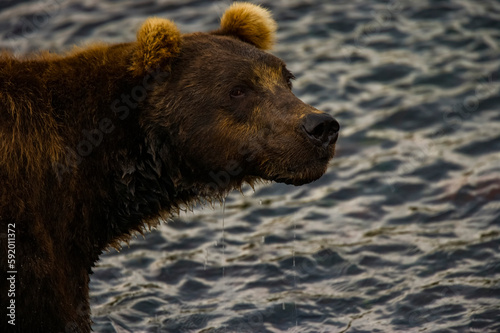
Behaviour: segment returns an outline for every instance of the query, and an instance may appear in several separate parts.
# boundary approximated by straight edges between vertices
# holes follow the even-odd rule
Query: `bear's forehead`
[[[226,62],[243,64],[245,63],[254,65],[257,68],[272,68],[280,71],[285,65],[284,61],[279,58],[248,43],[241,41],[234,37],[226,36],[212,35],[208,33],[195,33],[183,35],[183,46],[181,52],[181,57],[188,58],[193,58],[202,57],[214,63]]]

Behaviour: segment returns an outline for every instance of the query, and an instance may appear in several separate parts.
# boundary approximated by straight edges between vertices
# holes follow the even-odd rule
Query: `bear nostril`
[[[331,116],[326,113],[314,113],[306,116],[303,123],[302,128],[314,144],[319,145],[331,144],[335,142],[337,138],[340,127],[339,123]]]
[[[321,138],[323,135],[325,131],[325,124],[322,123],[313,128],[313,129],[309,134],[316,138]]]

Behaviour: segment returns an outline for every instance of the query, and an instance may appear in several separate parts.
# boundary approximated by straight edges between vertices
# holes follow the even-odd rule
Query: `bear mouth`
[[[308,184],[316,180],[317,179],[301,179],[283,178],[277,178],[273,180],[278,183],[284,183],[288,185],[300,186],[303,185]]]
[[[290,167],[285,171],[275,175],[268,180],[276,181],[275,182],[298,186],[310,183],[320,178],[327,170],[330,158],[327,157],[316,160],[312,165],[302,166],[296,166]]]

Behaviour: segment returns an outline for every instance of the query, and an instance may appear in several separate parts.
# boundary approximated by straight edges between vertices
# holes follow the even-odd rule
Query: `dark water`
[[[102,256],[90,283],[94,331],[104,332],[500,332],[500,2],[465,0],[442,1],[345,1],[262,1],[272,11],[280,26],[275,54],[283,58],[296,76],[295,93],[309,103],[336,116],[343,126],[337,154],[327,174],[315,183],[301,187],[273,184],[229,195],[224,208],[219,204],[190,212],[133,241],[120,252],[113,250]],[[103,1],[49,0],[37,2],[0,1],[0,47],[13,49],[20,53],[40,49],[63,50],[73,44],[99,40],[116,42],[134,39],[137,27],[149,15],[173,18],[184,32],[213,30],[229,1]]]

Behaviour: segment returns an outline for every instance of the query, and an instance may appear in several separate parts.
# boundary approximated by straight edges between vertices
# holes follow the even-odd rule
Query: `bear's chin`
[[[289,170],[286,172],[274,175],[265,179],[273,181],[279,183],[284,183],[290,185],[299,186],[307,184],[317,180],[326,172],[328,165],[328,161],[315,166],[302,169],[294,170]]]

